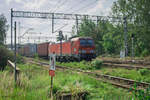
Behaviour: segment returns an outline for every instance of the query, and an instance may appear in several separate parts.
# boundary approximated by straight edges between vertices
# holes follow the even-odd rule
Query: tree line
[[[0,70],[4,70],[4,68],[7,64],[7,60],[10,59],[8,60],[13,60],[13,52],[9,51],[5,45],[6,37],[6,33],[8,30],[8,26],[6,17],[2,14],[0,14]]]
[[[132,43],[131,38],[132,37],[134,36],[134,55],[137,56],[146,56],[150,55],[150,10],[150,0],[118,0],[114,2],[111,9],[111,16],[116,17],[120,17],[123,19],[125,16],[127,19],[127,40],[128,56],[131,56]],[[88,36],[93,38],[94,39],[98,55],[105,54],[112,54],[119,55],[120,53],[120,51],[124,49],[124,25],[123,21],[120,23],[114,23],[107,21],[99,21],[98,25],[97,25],[92,21],[87,19],[83,19],[81,24],[79,28],[79,32],[78,36]]]

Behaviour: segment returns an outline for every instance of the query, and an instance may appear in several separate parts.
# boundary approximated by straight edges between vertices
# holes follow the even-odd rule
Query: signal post
[[[53,91],[53,78],[55,75],[55,70],[56,62],[56,58],[55,53],[54,53],[50,55],[50,63],[49,76],[51,77],[51,81],[50,92],[51,100],[53,100],[53,93],[52,95]]]

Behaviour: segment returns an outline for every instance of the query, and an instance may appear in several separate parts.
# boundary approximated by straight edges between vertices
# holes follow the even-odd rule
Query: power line
[[[61,0],[58,0],[58,2],[57,1],[54,7],[57,7],[59,3]],[[52,12],[53,10],[49,11]],[[54,9],[54,10],[56,10]]]
[[[82,10],[88,7],[97,2],[97,0],[95,0],[95,1],[88,4],[70,13],[78,12],[76,11],[78,11],[82,9]]]
[[[61,6],[65,4],[67,0],[64,0],[64,2],[60,3],[60,5],[56,7],[56,9],[52,12],[56,12],[60,7],[63,7]]]
[[[57,30],[56,28],[56,32],[55,30],[54,33],[57,32],[62,29],[68,25],[68,24],[69,23],[65,24],[59,28]]]
[[[77,4],[74,4],[76,5],[69,8],[68,10],[72,11],[70,10],[74,9],[74,7],[78,6],[84,2],[85,1],[87,0],[81,0],[80,2],[77,2]]]

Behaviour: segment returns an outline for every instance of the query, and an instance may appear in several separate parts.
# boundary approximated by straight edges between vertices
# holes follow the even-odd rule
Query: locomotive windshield
[[[93,40],[87,39],[82,39],[84,40],[80,40],[80,45],[83,46],[93,46],[94,44]]]

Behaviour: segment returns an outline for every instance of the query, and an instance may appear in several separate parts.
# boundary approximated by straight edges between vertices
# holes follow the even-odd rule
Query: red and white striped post
[[[55,70],[56,60],[55,53],[54,53],[50,55],[50,63],[49,76],[51,76],[51,85],[50,92],[51,100],[53,100],[53,93],[52,95],[53,89],[53,78],[55,75]]]

